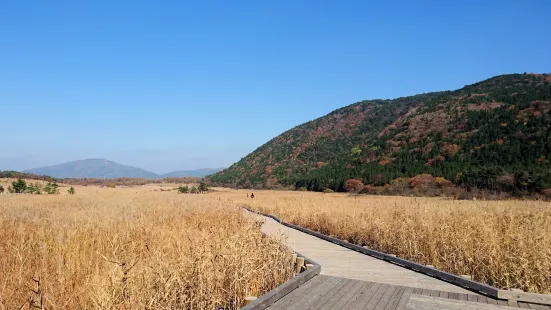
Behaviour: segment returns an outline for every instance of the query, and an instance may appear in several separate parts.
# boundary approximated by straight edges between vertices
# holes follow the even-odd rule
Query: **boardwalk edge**
[[[391,255],[360,246],[338,239],[331,237],[309,229],[282,221],[275,216],[261,212],[253,210],[247,207],[242,207],[247,211],[271,218],[283,225],[336,244],[355,251],[404,267],[415,271],[479,293],[497,299],[543,304],[547,305],[551,305],[551,295],[522,292],[518,292],[500,289],[492,286],[439,270]]]
[[[321,272],[321,266],[317,263],[311,260],[297,252],[294,253],[299,256],[304,258],[306,263],[314,265],[312,267],[302,272],[296,276],[275,288],[271,290],[254,301],[248,305],[241,308],[240,310],[262,310],[267,308],[291,292],[317,275]]]

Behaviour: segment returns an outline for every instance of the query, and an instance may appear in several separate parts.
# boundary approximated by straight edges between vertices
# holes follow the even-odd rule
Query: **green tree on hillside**
[[[44,187],[44,191],[48,194],[59,194],[58,184],[56,182],[50,183],[52,182],[48,182],[46,186]]]
[[[16,180],[18,181],[13,181],[11,187],[13,193],[24,193],[27,189],[27,185],[25,181],[21,179]]]
[[[41,189],[42,191],[41,185],[37,182],[33,183],[35,184],[31,183],[29,184],[26,191],[27,192],[31,194],[41,194]]]
[[[204,180],[202,180],[199,185],[199,188],[197,189],[201,192],[205,192],[208,191],[208,186]]]
[[[183,186],[183,185],[179,187],[178,190],[179,193],[183,193],[185,194],[190,192],[188,191],[190,191],[188,186]]]

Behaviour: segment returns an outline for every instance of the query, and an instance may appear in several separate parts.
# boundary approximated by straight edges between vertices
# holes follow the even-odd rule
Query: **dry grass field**
[[[266,238],[260,233],[259,226],[231,202],[215,194],[185,195],[167,190],[176,185],[157,185],[123,188],[76,187],[77,195],[68,195],[65,187],[60,188],[60,195],[0,195],[0,309],[30,309],[42,306],[46,309],[214,309],[218,305],[228,309],[239,309],[246,295],[260,295],[292,277],[292,254],[277,241]]]
[[[0,309],[18,309],[23,305],[42,305],[47,309],[210,309],[220,305],[228,309],[239,309],[246,295],[260,295],[293,276],[291,253],[276,241],[263,237],[257,225],[238,208],[244,206],[276,215],[287,221],[381,251],[457,274],[470,274],[477,280],[502,288],[520,288],[529,292],[551,293],[551,206],[547,202],[529,201],[457,201],[439,198],[422,198],[367,196],[280,191],[255,191],[255,200],[246,197],[248,191],[220,189],[208,194],[177,194],[174,184],[155,184],[132,187],[116,188],[102,188],[95,186],[76,186],[77,195],[68,195],[62,186],[59,195],[0,195]]]
[[[424,264],[430,264],[441,270],[460,275],[472,275],[474,279],[501,288],[519,288],[530,292],[551,293],[551,206],[549,202],[515,200],[501,201],[462,201],[438,198],[423,198],[372,196],[350,196],[343,194],[327,194],[304,192],[255,191],[255,200],[246,199],[246,191],[227,192],[227,200],[237,205],[247,205],[253,209],[276,215],[286,221],[377,250]]]

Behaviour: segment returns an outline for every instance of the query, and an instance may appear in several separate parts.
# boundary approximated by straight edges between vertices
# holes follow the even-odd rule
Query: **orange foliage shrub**
[[[361,188],[362,190],[363,185],[362,181],[361,181],[357,179],[348,179],[344,184],[344,189],[348,192],[359,191]]]

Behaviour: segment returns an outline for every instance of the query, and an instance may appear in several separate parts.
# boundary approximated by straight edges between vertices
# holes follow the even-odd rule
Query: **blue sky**
[[[304,122],[322,116],[338,108],[364,99],[391,98],[432,91],[455,89],[499,74],[551,71],[550,1],[365,1],[94,1],[3,1],[0,5],[0,112],[2,128],[0,136],[0,169],[24,169],[87,158],[104,158],[161,173],[181,169],[228,166],[280,133]]]

